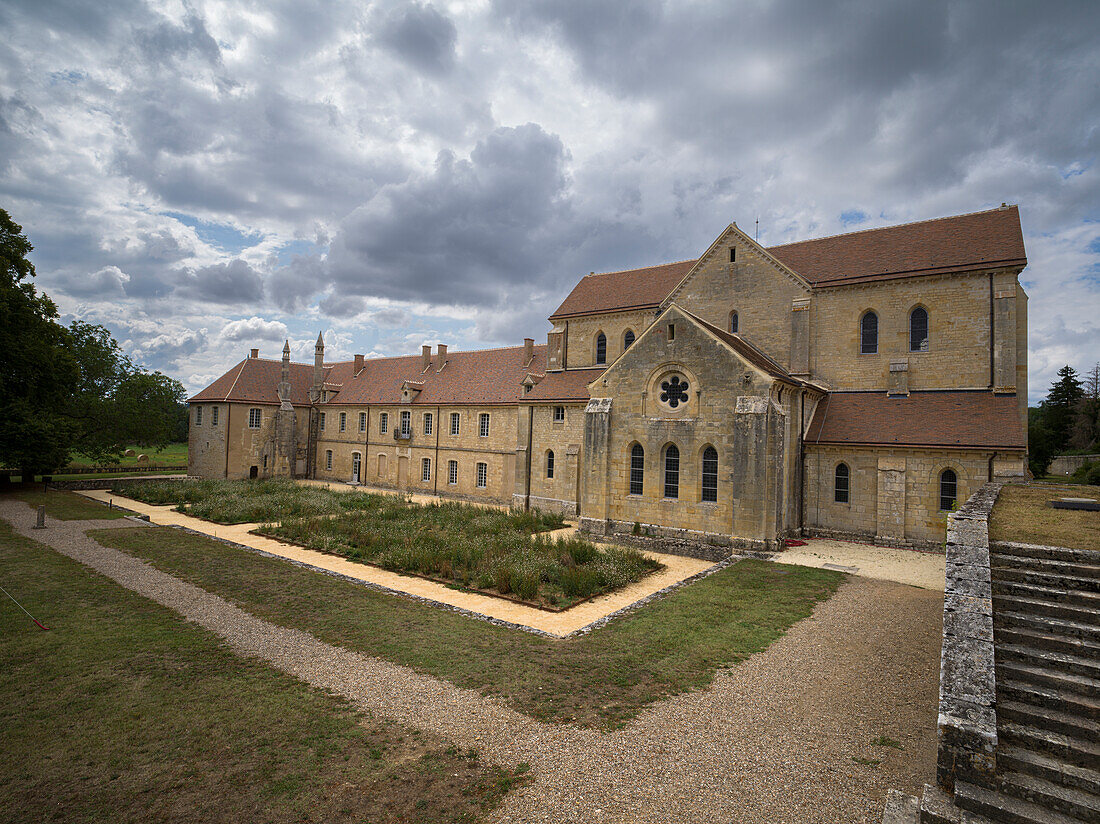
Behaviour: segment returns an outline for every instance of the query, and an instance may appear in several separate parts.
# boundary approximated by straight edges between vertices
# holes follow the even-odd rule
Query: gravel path
[[[891,583],[852,577],[809,617],[764,652],[731,669],[720,671],[711,687],[652,705],[621,731],[605,733],[537,722],[492,699],[396,665],[326,644],[307,634],[261,621],[226,601],[117,550],[102,547],[84,535],[86,529],[132,527],[133,521],[50,521],[46,531],[32,531],[33,511],[21,502],[0,499],[0,515],[22,533],[175,610],[224,638],[236,652],[260,658],[314,685],[345,696],[364,709],[445,736],[461,746],[475,746],[498,764],[531,763],[533,781],[508,795],[492,819],[499,822],[759,822],[799,824],[879,821],[886,789],[894,787],[913,792],[934,775],[941,594]],[[871,740],[882,735],[900,741],[903,749],[871,746]],[[874,767],[853,762],[854,756],[883,760]]]

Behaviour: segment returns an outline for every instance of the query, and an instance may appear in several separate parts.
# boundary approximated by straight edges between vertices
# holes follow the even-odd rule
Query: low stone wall
[[[872,532],[838,530],[815,527],[803,527],[801,531],[803,537],[841,540],[860,543],[872,544],[878,546],[933,552],[943,552],[943,546],[940,542],[916,539],[901,539],[882,536],[877,536]]]
[[[95,490],[110,489],[117,483],[125,481],[160,480],[183,480],[190,476],[182,474],[177,475],[143,475],[121,476],[113,478],[78,480],[49,481],[49,487],[58,489],[71,490]]]
[[[988,534],[988,517],[1004,483],[990,482],[981,487],[960,509],[949,517],[946,546],[946,568],[938,726],[937,783],[953,792],[956,778],[984,786],[992,786],[996,765],[997,733],[992,594]]]
[[[1100,461],[1100,454],[1094,454],[1092,455],[1067,455],[1054,457],[1048,469],[1048,475],[1057,475],[1070,476],[1080,467],[1086,463]]]
[[[700,559],[717,563],[733,556],[737,542],[729,536],[653,525],[639,524],[637,534],[633,523],[585,518],[581,517],[579,527],[582,533],[594,539],[627,545],[656,552]],[[759,549],[755,545],[747,549]]]

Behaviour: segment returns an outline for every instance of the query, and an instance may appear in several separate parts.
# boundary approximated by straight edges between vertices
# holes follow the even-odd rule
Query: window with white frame
[[[339,432],[346,432],[347,416],[346,412],[341,412],[339,415]]]
[[[248,426],[252,429],[256,429],[260,428],[262,421],[262,410],[259,408],[250,408],[249,413]]]
[[[455,459],[448,462],[448,484],[453,485],[457,484],[458,480],[458,463]]]
[[[411,412],[407,410],[403,410],[400,414],[400,432],[401,436],[406,438],[411,437]]]
[[[211,409],[211,426],[217,426],[219,419],[219,414],[220,406],[213,406]]]
[[[202,426],[203,410],[203,406],[196,406],[195,409],[196,413],[195,418],[195,426]]]
[[[555,406],[553,409],[553,421],[559,423],[565,421],[565,406]]]
[[[332,450],[326,450],[326,470],[332,470],[333,466],[333,454]]]
[[[379,417],[379,430],[382,435],[388,433],[388,413],[382,412]]]
[[[426,457],[422,459],[422,482],[428,482],[431,480],[431,459]]]
[[[460,434],[460,413],[456,412],[452,412],[450,415],[450,433],[452,436],[456,436]]]
[[[487,487],[487,464],[483,462],[478,462],[476,466],[476,486],[483,489]]]
[[[424,435],[433,435],[433,413],[425,413],[423,423]]]
[[[490,433],[490,415],[487,413],[479,413],[479,437],[488,437]]]
[[[359,432],[361,433],[366,431],[367,417],[367,412],[359,412]]]

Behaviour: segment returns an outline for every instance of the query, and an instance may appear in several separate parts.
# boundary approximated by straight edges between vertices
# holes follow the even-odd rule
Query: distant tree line
[[[1045,474],[1053,457],[1060,454],[1072,453],[1085,454],[1100,452],[1100,363],[1096,363],[1082,378],[1069,364],[1059,370],[1047,396],[1037,407],[1029,408],[1028,429],[1029,457],[1032,473],[1038,477]]]
[[[157,448],[187,437],[187,415],[182,384],[164,374],[141,369],[125,356],[107,328],[77,321],[66,327],[60,323],[56,305],[47,295],[38,293],[33,281],[35,270],[27,256],[34,248],[6,210],[0,209],[0,467],[21,471],[24,478],[53,471],[67,464],[75,452],[96,460],[117,461],[128,443]]]

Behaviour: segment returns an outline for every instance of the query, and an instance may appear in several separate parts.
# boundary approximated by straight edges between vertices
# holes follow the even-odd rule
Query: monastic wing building
[[[788,536],[826,535],[917,547],[942,542],[947,513],[989,478],[1026,472],[1027,352],[1026,296],[1018,280],[1026,259],[1017,206],[764,248],[732,223],[697,260],[584,277],[551,316],[547,344],[464,352],[424,346],[420,355],[327,363],[319,336],[313,365],[260,359],[257,350],[191,399],[189,473],[203,478],[306,477],[564,511],[591,534],[643,536],[661,541],[668,550],[707,555],[734,546],[771,549]]]

